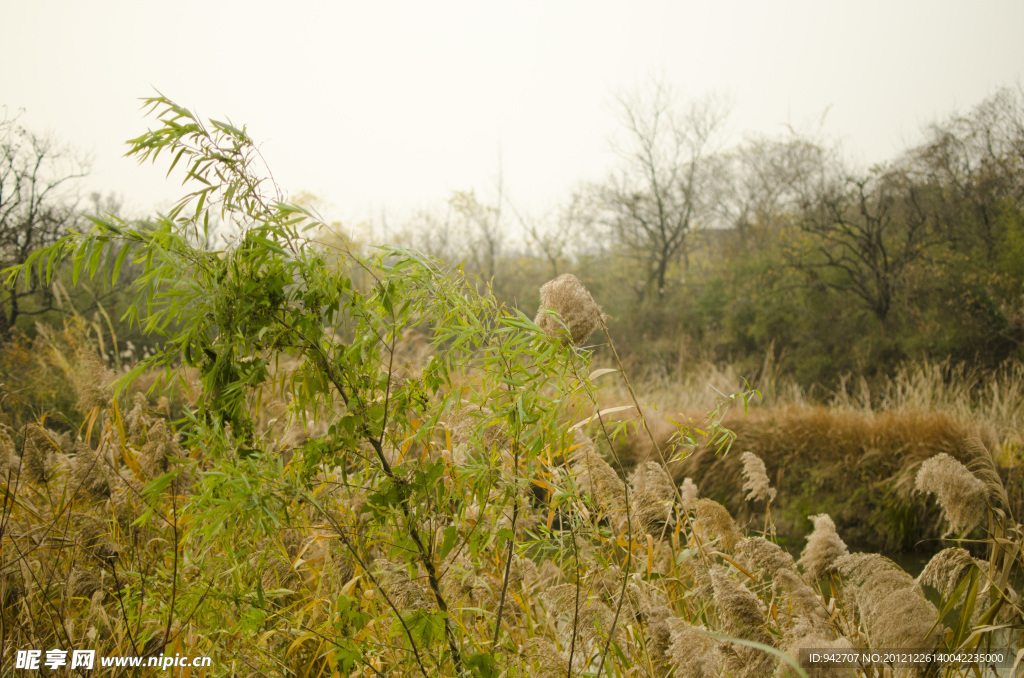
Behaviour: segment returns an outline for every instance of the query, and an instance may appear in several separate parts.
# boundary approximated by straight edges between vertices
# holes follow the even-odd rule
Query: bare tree
[[[592,208],[593,202],[577,191],[571,198],[568,203],[542,218],[533,218],[522,214],[510,205],[523,230],[528,245],[537,251],[549,268],[549,277],[553,279],[563,272],[563,268],[573,257],[573,248],[586,241],[586,234],[594,229],[596,218]]]
[[[86,174],[86,163],[47,139],[28,131],[14,120],[0,121],[0,270],[25,262],[33,250],[52,243],[65,234],[77,218],[76,200],[66,191],[71,181]],[[54,301],[49,289],[42,288],[38,279],[32,275],[0,293],[0,337],[9,336],[19,316],[43,313],[52,310]],[[42,303],[30,308],[23,308],[22,300],[38,292],[42,294]]]
[[[821,151],[818,171],[799,177],[800,200],[797,225],[807,238],[806,246],[794,250],[796,266],[809,272],[820,284],[854,294],[878,320],[884,333],[887,326],[892,303],[902,290],[909,269],[926,255],[931,247],[940,241],[934,226],[935,221],[926,206],[921,185],[915,182],[910,171],[904,167],[876,167],[864,174],[850,172],[833,156]],[[831,271],[832,275],[818,275],[824,271]]]
[[[910,158],[931,188],[930,199],[940,213],[950,241],[963,250],[979,244],[986,259],[993,262],[998,256],[1003,224],[1002,213],[1008,203],[1019,204],[1024,198],[1024,107],[1019,92],[1004,89],[977,106],[970,112],[930,126],[927,142],[909,153]]]
[[[601,193],[614,237],[645,265],[649,286],[653,285],[659,297],[664,294],[666,278],[671,265],[681,259],[685,269],[689,264],[689,238],[694,231],[707,226],[714,215],[712,181],[716,173],[713,160],[715,140],[727,116],[728,106],[719,98],[709,96],[682,107],[667,85],[655,80],[648,89],[638,94],[620,95],[617,99],[627,140],[617,150],[625,162],[623,170],[608,182]]]
[[[497,268],[504,244],[502,217],[502,186],[499,180],[498,189],[498,199],[493,205],[480,201],[476,196],[475,191],[456,191],[449,200],[449,205],[457,227],[463,235],[467,260],[473,270],[488,281],[492,281],[497,274]]]
[[[728,165],[722,170],[720,179],[716,184],[720,189],[720,197],[716,202],[722,220],[736,230],[740,244],[752,250],[762,250],[774,243],[799,207],[799,188],[820,164],[822,151],[819,146],[795,135],[786,139],[752,138],[723,158]]]

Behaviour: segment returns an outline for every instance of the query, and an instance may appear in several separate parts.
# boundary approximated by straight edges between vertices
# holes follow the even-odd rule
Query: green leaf
[[[497,531],[496,536],[496,548],[500,550],[504,547],[505,542],[514,539],[514,534],[510,528],[502,528]]]
[[[465,664],[471,671],[473,676],[479,676],[479,678],[496,678],[500,673],[496,664],[494,657],[488,654],[481,653],[467,656],[465,660]]]
[[[449,554],[456,544],[458,536],[458,530],[456,526],[452,525],[445,528],[443,532],[443,538],[439,556],[441,560],[444,560]]]
[[[115,259],[111,276],[111,284],[116,285],[122,265],[130,250],[130,245],[126,243],[122,245]]]

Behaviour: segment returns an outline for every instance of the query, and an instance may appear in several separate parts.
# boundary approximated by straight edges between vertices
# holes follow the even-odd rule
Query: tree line
[[[850,161],[838,144],[819,133],[788,132],[783,136],[748,138],[739,144],[726,144],[723,133],[729,106],[719,96],[684,102],[661,82],[617,98],[623,130],[616,144],[621,163],[604,181],[583,185],[551,215],[524,217],[500,192],[488,201],[472,193],[457,193],[442,211],[418,216],[405,232],[408,243],[464,267],[503,300],[533,312],[539,283],[565,271],[578,274],[602,301],[636,366],[671,378],[698,361],[731,362],[751,376],[768,358],[804,385],[831,388],[848,374],[879,378],[904,361],[948,359],[987,369],[1021,356],[1024,327],[1024,101],[1021,90],[1003,89],[968,111],[927,126],[920,141],[886,161],[864,168]],[[516,247],[509,233],[517,228],[524,237]]]
[[[683,101],[665,83],[653,82],[615,98],[621,121],[617,168],[602,181],[584,184],[548,215],[531,215],[517,209],[498,180],[495,194],[484,198],[473,191],[454,192],[442,209],[417,215],[388,237],[458,265],[501,300],[531,313],[537,309],[539,284],[564,272],[576,273],[603,300],[610,324],[635,367],[672,378],[699,361],[729,362],[751,377],[768,358],[805,386],[832,387],[849,373],[878,378],[905,361],[941,358],[987,368],[1021,356],[1024,319],[1024,93],[1004,88],[971,109],[926,127],[920,141],[889,160],[864,168],[850,161],[838,144],[819,133],[797,132],[727,143],[728,102],[716,96]],[[83,201],[69,187],[88,170],[85,162],[14,121],[0,123],[0,269],[19,264],[35,249],[86,223],[83,215],[117,212],[117,201],[97,195]],[[116,289],[77,288],[74,299],[62,299],[62,287],[28,279],[18,288],[5,288],[0,299],[0,334],[8,337],[41,318],[55,320],[76,308],[103,318],[112,333],[133,331],[110,320],[127,301]]]

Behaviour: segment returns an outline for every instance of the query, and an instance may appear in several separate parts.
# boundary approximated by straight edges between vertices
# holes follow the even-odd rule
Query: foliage
[[[537,220],[517,215],[529,236],[518,252],[508,237],[497,254],[486,266],[469,252],[435,247],[435,253],[453,264],[465,260],[467,273],[493,281],[492,293],[530,314],[537,308],[536,289],[554,273],[573,272],[594,292],[617,327],[624,362],[647,378],[683,378],[702,361],[733,365],[753,381],[770,348],[775,365],[821,399],[852,375],[878,385],[902,363],[950,360],[987,371],[1021,358],[1024,341],[1024,250],[1021,245],[1024,204],[1024,112],[1020,91],[1002,90],[965,113],[953,115],[927,128],[920,142],[872,167],[859,167],[842,154],[837,142],[809,132],[749,139],[732,147],[715,148],[715,132],[722,117],[712,98],[687,105],[655,82],[648,90],[622,100],[623,126],[622,163],[609,178],[577,190],[565,207]],[[430,245],[450,219],[421,220],[419,242]]]
[[[73,440],[33,421],[0,435],[4,476],[0,628],[5,647],[73,647],[110,655],[206,654],[215,660],[207,675],[682,675],[700,665],[711,674],[765,675],[777,668],[807,676],[794,657],[810,631],[817,642],[871,647],[876,627],[861,595],[871,584],[858,579],[844,592],[837,563],[821,589],[772,543],[769,519],[759,538],[745,538],[727,511],[713,501],[684,494],[671,480],[662,450],[641,413],[640,423],[659,458],[626,475],[610,443],[632,426],[597,407],[594,381],[624,369],[590,371],[588,351],[571,343],[572,331],[547,333],[522,313],[506,308],[437,262],[411,251],[385,249],[371,259],[317,240],[325,228],[309,211],[285,201],[258,177],[253,140],[231,122],[204,121],[160,95],[146,100],[159,125],[131,142],[131,154],[143,160],[166,156],[194,188],[165,215],[133,223],[111,216],[91,217],[92,230],[68,235],[8,271],[10,283],[32,276],[50,282],[69,259],[73,281],[99,276],[115,282],[129,261],[141,266],[129,317],[165,339],[158,353],[139,362],[120,386],[159,369],[166,383],[198,391],[177,421],[139,395],[130,406],[94,380],[75,381],[77,407],[87,413]],[[995,622],[1021,619],[1006,576],[1019,565],[1020,539],[1005,505],[992,507],[991,567],[1000,573],[983,591],[981,566],[969,567],[966,602],[944,600],[943,609],[960,615],[947,649],[969,649],[996,636]],[[678,431],[694,445],[728,445],[731,438],[716,421],[744,394],[726,395],[707,424]],[[210,221],[218,213],[238,226],[237,236],[219,251],[208,247]],[[900,591],[919,609],[930,609],[918,588]],[[633,409],[640,404],[627,380]]]
[[[0,120],[0,270],[24,263],[33,250],[53,243],[75,225],[78,217],[76,206],[65,191],[72,182],[85,174],[85,164],[50,140],[33,133],[18,124],[16,119]],[[0,337],[8,339],[21,316],[39,315],[53,308],[55,297],[48,286],[41,286],[38,277],[27,276],[21,289],[4,289],[0,298]]]

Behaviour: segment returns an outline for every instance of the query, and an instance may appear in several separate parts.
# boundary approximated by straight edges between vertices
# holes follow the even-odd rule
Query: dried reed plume
[[[670,662],[671,630],[667,622],[673,616],[664,591],[659,587],[642,579],[639,574],[633,574],[627,590],[627,600],[632,618],[640,623],[645,632],[645,638],[647,653],[659,674],[667,672],[667,666]]]
[[[570,455],[570,461],[578,482],[585,491],[589,492],[597,504],[605,509],[616,523],[624,523],[626,502],[625,483],[597,451],[593,443],[577,430],[574,435],[575,448]]]
[[[961,446],[967,460],[966,466],[971,473],[985,484],[989,506],[1007,511],[1009,507],[1009,501],[1006,489],[1003,483],[991,452],[977,436],[970,436],[965,439]]]
[[[765,612],[758,598],[742,584],[732,578],[728,569],[715,564],[710,571],[715,597],[723,621],[722,632],[729,636],[770,646],[775,646],[767,627]],[[723,667],[731,676],[767,676],[775,666],[774,658],[769,654],[752,647],[730,643],[721,643],[717,651],[723,658]]]
[[[846,651],[855,649],[850,640],[845,637],[832,638],[830,634],[822,635],[811,630],[805,635],[797,636],[784,640],[783,650],[796,660],[809,678],[857,678],[858,674],[856,668],[843,666],[829,667],[808,667],[809,661],[800,662],[800,649],[813,649]],[[778,678],[796,678],[800,675],[786,662],[779,662],[775,675]]]
[[[715,651],[717,644],[704,627],[692,625],[682,618],[671,618],[666,621],[670,632],[669,659],[675,667],[678,675],[693,678],[718,678],[721,674],[718,657]]]
[[[971,567],[975,565],[975,560],[966,549],[955,547],[944,549],[933,556],[917,579],[918,584],[922,586],[928,585],[936,589],[941,595],[943,600],[948,600],[964,577],[968,574]]]
[[[646,622],[665,619],[671,616],[667,598],[663,590],[650,582],[643,580],[640,574],[633,573],[627,588],[628,602],[638,617]]]
[[[779,569],[773,580],[778,623],[784,635],[779,645],[788,654],[799,662],[801,649],[819,648],[824,649],[852,649],[852,643],[838,632],[824,603],[817,592],[800,577],[794,569]],[[856,672],[851,668],[809,668],[806,661],[801,665],[809,675],[819,678],[843,677],[855,678]],[[798,675],[787,662],[779,662],[775,676],[794,677]]]
[[[518,555],[514,555],[509,570],[509,580],[510,584],[519,584],[524,590],[528,589],[537,584],[540,578],[540,571],[535,562],[529,559]]]
[[[110,385],[116,378],[115,373],[108,369],[94,352],[83,350],[79,350],[76,357],[74,370],[72,376],[72,384],[77,397],[77,406],[79,411],[85,413],[108,404],[113,396],[113,390]]]
[[[789,637],[811,635],[831,637],[830,633],[831,629],[830,619],[823,602],[816,591],[811,587],[793,569],[780,569],[774,577],[773,586],[776,595],[780,626]]]
[[[564,274],[542,285],[540,289],[540,310],[535,320],[536,324],[549,335],[558,336],[563,332],[563,324],[568,328],[571,342],[577,346],[583,344],[595,330],[602,326],[605,316],[587,289],[577,277],[571,274]],[[545,312],[546,308],[555,311],[562,320]]]
[[[42,428],[34,424],[28,424],[22,430],[22,435],[24,439],[21,463],[21,474],[24,479],[33,482],[40,482],[46,480],[52,473],[54,466],[55,445]]]
[[[181,451],[163,419],[158,419],[147,432],[146,441],[139,454],[139,465],[148,479],[152,480],[166,473],[168,469],[168,456],[181,456]]]
[[[720,546],[723,550],[731,552],[742,538],[732,517],[724,506],[708,498],[701,498],[695,504],[698,523],[707,536],[716,535],[720,541]]]
[[[690,477],[686,477],[683,482],[680,488],[682,507],[685,511],[694,509],[699,496],[698,488]]]
[[[89,609],[85,619],[88,629],[85,635],[89,642],[94,641],[96,634],[105,639],[110,638],[113,634],[113,625],[103,606],[103,602],[106,596],[105,591],[99,590],[93,593],[91,597]]]
[[[102,577],[106,574],[105,570],[98,568],[90,567],[88,568],[77,568],[73,569],[68,578],[67,586],[66,590],[69,597],[91,598],[96,592],[101,590],[103,583]]]
[[[742,489],[748,492],[746,496],[747,501],[758,500],[770,502],[776,498],[776,490],[770,486],[764,461],[753,452],[745,452],[742,456],[743,467],[742,471],[745,481]]]
[[[382,587],[389,597],[400,610],[424,610],[433,609],[431,598],[420,583],[410,578],[407,567],[405,563],[384,560],[379,563],[383,576]]]
[[[702,559],[693,560],[693,584],[692,597],[701,604],[703,604],[712,597],[714,593],[709,568]]]
[[[76,453],[71,462],[70,481],[70,486],[88,497],[101,499],[109,496],[110,490],[106,474],[106,469],[102,459],[85,442],[78,442],[75,447]]]
[[[144,395],[140,393],[136,393],[133,398],[133,407],[125,417],[125,422],[127,425],[127,435],[129,442],[140,446],[144,444],[145,440],[145,435],[149,428],[154,423],[154,419],[146,414],[146,408],[147,403]]]
[[[811,579],[816,581],[833,571],[836,561],[849,553],[847,546],[839,536],[836,531],[835,523],[828,514],[818,514],[809,518],[814,523],[814,529],[807,539],[807,543],[801,554],[798,564],[802,565]]]
[[[974,475],[962,464],[947,453],[940,453],[923,462],[917,474],[915,485],[917,491],[935,494],[950,526],[950,531],[960,530],[967,532],[978,524],[984,518],[987,504],[988,489],[985,483]]]
[[[508,450],[511,444],[507,424],[488,407],[462,399],[453,411],[447,412],[444,424],[451,435],[452,459],[457,464],[463,464],[470,457],[477,456],[481,453],[488,455],[495,450]]]
[[[111,561],[117,558],[119,547],[111,538],[109,521],[91,513],[80,512],[72,514],[72,523],[74,536],[77,543],[95,557],[102,561]]]
[[[567,660],[550,641],[537,637],[527,639],[525,646],[525,653],[526,661],[533,666],[534,670],[527,672],[537,678],[566,678],[569,674],[569,665]],[[573,675],[577,675],[577,670],[573,669]],[[580,663],[577,658],[576,665]]]
[[[546,560],[540,565],[538,576],[538,585],[545,586],[552,586],[560,584],[564,582],[564,574],[561,568],[550,560]]]
[[[615,614],[609,607],[596,598],[587,596],[586,591],[577,589],[576,584],[565,584],[548,589],[543,595],[545,600],[566,622],[562,629],[563,643],[568,646],[573,642],[573,631],[575,631],[576,648],[583,648],[585,644],[605,640],[611,632]],[[621,624],[616,626],[616,636],[621,630]]]
[[[775,577],[780,570],[788,570],[795,571],[796,567],[793,557],[776,544],[762,537],[748,537],[740,541],[737,546],[737,552],[746,557],[755,564],[757,568],[764,569],[770,576]]]
[[[633,504],[637,521],[643,532],[651,532],[656,528],[660,528],[671,520],[675,495],[675,490],[671,479],[659,462],[648,461],[638,467],[630,480],[633,490]]]
[[[110,496],[108,500],[108,511],[112,513],[122,531],[135,531],[140,529],[132,524],[148,510],[149,506],[141,493],[146,484],[138,480],[133,476],[125,475],[120,471],[116,474],[112,474],[110,480]]]
[[[152,480],[171,470],[172,466],[171,457],[182,458],[186,456],[176,439],[174,432],[169,428],[164,419],[157,419],[155,423],[150,427],[146,435],[146,441],[139,453],[138,458],[140,468],[147,479]],[[174,479],[169,489],[174,494],[183,494],[191,484],[192,478],[191,471],[187,468],[181,470]]]
[[[836,569],[843,576],[846,590],[853,592],[855,605],[873,648],[909,649],[914,648],[934,648],[945,631],[937,621],[939,612],[924,596],[914,579],[889,559],[877,554],[856,553],[844,556],[836,562]]]
[[[440,581],[442,592],[449,605],[458,606],[467,600],[469,606],[478,607],[487,599],[491,597],[491,592],[484,579],[480,577],[477,569],[470,558],[464,551],[452,559],[453,553],[446,559]]]

